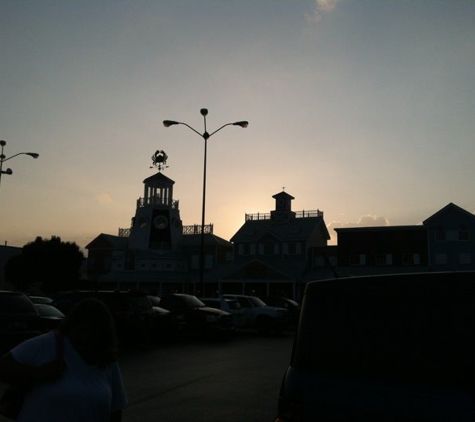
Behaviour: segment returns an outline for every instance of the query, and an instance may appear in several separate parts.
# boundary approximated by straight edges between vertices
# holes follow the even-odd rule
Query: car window
[[[231,310],[238,310],[243,309],[237,300],[227,299],[226,298],[226,302]]]
[[[152,296],[151,295],[147,296],[151,304],[156,307],[160,307],[160,298],[156,296]]]
[[[252,306],[252,305],[248,298],[244,297],[238,297],[237,300],[241,307],[244,308],[251,308]]]

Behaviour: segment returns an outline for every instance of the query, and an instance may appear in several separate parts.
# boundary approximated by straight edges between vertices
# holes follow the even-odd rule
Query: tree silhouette
[[[17,289],[26,290],[35,285],[39,286],[44,293],[48,293],[75,288],[79,287],[80,277],[80,268],[85,258],[83,254],[76,243],[72,242],[62,242],[60,237],[52,236],[50,240],[45,240],[41,237],[37,237],[34,242],[31,242],[23,246],[21,254],[13,257],[8,260],[5,267],[5,276],[6,280],[14,285]]]

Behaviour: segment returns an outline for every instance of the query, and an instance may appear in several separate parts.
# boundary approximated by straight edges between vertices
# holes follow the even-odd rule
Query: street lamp
[[[207,133],[206,117],[208,113],[208,109],[202,108],[200,112],[204,120],[204,131],[202,134],[186,123],[169,120],[164,120],[163,123],[166,128],[175,125],[183,125],[187,127],[204,139],[204,159],[203,182],[202,208],[201,231],[201,252],[200,261],[199,278],[201,290],[201,294],[204,295],[204,275],[205,253],[204,241],[205,237],[204,229],[205,223],[205,210],[206,188],[207,151],[207,142],[210,137],[225,127],[233,125],[245,128],[248,126],[248,121],[240,121],[225,124],[211,133]],[[196,292],[196,285],[195,287],[195,294]]]
[[[0,156],[0,185],[1,183],[1,178],[3,174],[11,175],[14,172],[9,168],[3,171],[3,163],[19,155],[28,155],[36,159],[39,157],[39,153],[27,152],[21,152],[13,155],[7,158],[4,154],[4,148],[6,144],[6,141],[2,140],[0,140],[1,151]]]

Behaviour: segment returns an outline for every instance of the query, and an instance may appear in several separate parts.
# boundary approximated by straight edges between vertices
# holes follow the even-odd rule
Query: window
[[[296,243],[294,242],[289,242],[288,245],[288,251],[289,255],[295,255],[296,253]]]
[[[191,258],[191,269],[198,269],[199,267],[199,255],[193,255]]]
[[[250,244],[244,244],[243,247],[244,251],[243,249],[243,255],[250,255],[251,253],[250,248]]]
[[[363,254],[350,254],[349,259],[349,265],[365,265],[366,261],[366,256]]]
[[[420,263],[420,255],[417,253],[404,253],[402,259],[402,264],[405,265],[419,265]]]
[[[392,255],[390,254],[377,254],[376,257],[376,265],[391,265],[392,263]]]
[[[468,241],[470,239],[469,232],[469,231],[465,229],[461,229],[460,231],[459,229],[459,237],[458,237],[460,241]]]
[[[444,241],[446,239],[446,235],[444,230],[442,229],[438,229],[435,234],[435,240],[438,241]]]
[[[459,264],[464,265],[472,264],[471,263],[471,253],[460,253],[459,256]]]
[[[273,255],[274,253],[274,243],[271,241],[269,240],[264,243],[264,254],[267,255]]]
[[[447,263],[447,254],[443,253],[439,253],[441,254],[436,254],[435,260],[437,265],[446,265]]]

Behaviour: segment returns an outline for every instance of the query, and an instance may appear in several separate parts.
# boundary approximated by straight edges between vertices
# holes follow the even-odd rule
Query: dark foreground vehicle
[[[311,282],[306,287],[299,324],[290,364],[284,376],[280,392],[277,422],[303,421],[400,422],[404,421],[421,422],[474,421],[474,341],[475,273],[456,273],[426,273],[407,275],[360,277]]]
[[[27,339],[35,336],[41,334],[39,323],[39,314],[33,303],[25,294],[14,291],[0,291],[0,352],[6,351]]]
[[[200,300],[196,296],[185,294],[176,294],[167,294],[162,296],[160,302],[160,306],[168,310],[175,315],[182,315],[185,322],[185,329],[186,333],[196,336],[205,336],[209,335],[214,336],[228,335],[233,333],[235,328],[232,314],[215,308],[208,307]]]

